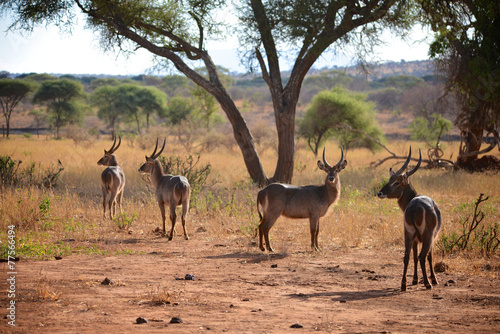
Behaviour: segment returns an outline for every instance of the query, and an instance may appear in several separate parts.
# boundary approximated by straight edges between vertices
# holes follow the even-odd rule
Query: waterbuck
[[[420,152],[420,157],[418,163],[411,171],[405,172],[411,159],[411,146],[410,148],[408,158],[402,167],[396,173],[390,168],[390,177],[388,183],[376,194],[380,198],[396,198],[399,206],[404,213],[404,238],[405,242],[404,265],[403,277],[401,284],[401,290],[406,292],[407,280],[407,271],[411,249],[413,248],[414,262],[414,272],[412,284],[414,285],[418,284],[417,268],[419,259],[425,287],[430,290],[432,286],[429,282],[426,271],[425,264],[427,257],[430,268],[430,277],[433,285],[438,284],[434,270],[432,257],[433,245],[442,224],[441,213],[436,204],[432,199],[426,196],[419,196],[409,181],[409,177],[417,171],[420,166],[422,158]],[[421,252],[417,255],[419,243],[422,243]]]
[[[259,234],[259,248],[264,251],[263,239],[264,237],[268,251],[273,252],[269,239],[269,232],[277,219],[282,215],[289,218],[309,218],[311,238],[311,246],[313,250],[319,251],[318,243],[319,219],[327,213],[329,207],[339,200],[341,187],[338,173],[346,167],[347,163],[344,159],[343,149],[341,147],[341,157],[339,162],[333,167],[329,165],[325,158],[325,150],[323,150],[323,162],[318,160],[318,167],[327,173],[324,184],[319,186],[311,185],[301,187],[287,184],[274,183],[267,186],[258,193],[257,200],[257,209],[260,217]],[[262,215],[259,208],[262,207]]]
[[[161,211],[163,226],[163,233],[166,234],[165,219],[166,221],[165,210],[165,205],[169,205],[171,225],[169,240],[172,240],[176,221],[176,207],[182,205],[182,215],[181,217],[185,240],[189,239],[186,229],[186,217],[189,209],[190,197],[190,186],[185,176],[175,176],[164,173],[163,168],[160,162],[157,158],[164,151],[166,138],[160,151],[156,153],[158,146],[158,139],[157,139],[155,148],[150,157],[146,156],[146,162],[139,168],[139,172],[151,175],[151,183],[156,190],[156,198]]]
[[[109,207],[110,218],[112,219],[116,213],[116,203],[117,201],[120,208],[120,212],[122,209],[121,203],[125,184],[125,176],[122,169],[118,166],[118,162],[114,152],[120,147],[121,141],[120,135],[118,145],[116,145],[116,136],[114,136],[114,143],[109,151],[104,150],[104,156],[96,163],[101,166],[109,166],[101,173],[101,180],[103,196],[103,212],[104,220],[106,217],[106,206]]]

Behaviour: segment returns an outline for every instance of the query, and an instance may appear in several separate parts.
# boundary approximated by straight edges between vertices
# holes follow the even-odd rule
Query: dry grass
[[[111,146],[111,140],[103,140],[78,147],[73,141],[14,137],[0,142],[0,155],[8,155],[25,163],[32,161],[39,163],[42,168],[53,166],[60,158],[65,168],[61,176],[61,184],[53,190],[35,188],[3,189],[0,198],[0,241],[6,238],[6,225],[15,224],[18,228],[18,249],[25,256],[42,258],[73,253],[126,253],[128,249],[116,244],[102,241],[127,238],[127,231],[121,230],[116,222],[102,219],[102,199],[99,176],[103,168],[96,165],[104,150]],[[363,148],[347,152],[348,167],[341,173],[342,193],[340,201],[321,222],[319,239],[321,248],[402,246],[402,215],[395,201],[377,199],[374,195],[393,163],[389,162],[375,170],[368,167],[371,162],[386,156],[385,152],[373,154]],[[258,219],[254,200],[259,189],[250,183],[240,152],[220,146],[209,153],[202,153],[200,164],[212,164],[212,171],[209,182],[215,185],[205,189],[195,198],[191,199],[192,206],[188,223],[188,232],[205,231],[198,236],[212,240],[224,240],[246,250],[256,251],[254,234]],[[497,173],[472,174],[439,170],[421,170],[411,178],[418,192],[433,197],[441,209],[444,219],[443,233],[459,228],[460,222],[467,214],[463,208],[464,204],[473,202],[481,192],[489,195],[490,199],[485,206],[486,221],[500,222],[500,178]],[[130,227],[134,233],[149,234],[160,225],[160,214],[151,188],[137,171],[145,156],[151,153],[154,142],[152,138],[141,143],[136,138],[132,144],[125,141],[117,152],[118,161],[124,170],[127,180],[123,209],[129,216],[136,214],[137,218]],[[271,241],[279,253],[292,250],[309,251],[310,240],[308,221],[280,218],[271,231]],[[316,166],[317,158],[300,142],[296,156],[295,184],[299,185],[323,183],[324,175]],[[276,150],[268,149],[262,152],[262,163],[267,173],[272,174],[276,160]],[[326,146],[327,160],[331,163],[338,162],[340,151],[333,142]],[[185,156],[183,147],[169,143],[163,154]],[[395,142],[390,144],[391,149],[399,153],[407,152],[410,142]],[[457,143],[448,144],[447,155],[457,151]],[[419,143],[411,143],[413,150],[425,147]],[[49,210],[42,212],[40,206],[49,202]],[[462,270],[462,266],[456,264],[456,270]]]

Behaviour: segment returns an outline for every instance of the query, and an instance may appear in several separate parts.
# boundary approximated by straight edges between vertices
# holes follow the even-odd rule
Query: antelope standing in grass
[[[163,226],[163,233],[166,234],[165,219],[166,221],[165,210],[165,205],[169,205],[171,225],[169,240],[172,240],[176,221],[176,207],[182,205],[182,214],[181,218],[185,240],[189,239],[186,229],[186,217],[189,209],[190,197],[190,186],[185,176],[175,176],[164,173],[162,166],[158,158],[165,148],[166,138],[160,151],[156,153],[158,146],[158,139],[157,139],[155,148],[150,157],[146,156],[146,162],[139,168],[139,172],[146,174],[150,174],[151,178],[151,183],[156,190],[156,198],[161,211]]]
[[[390,178],[388,182],[377,194],[379,198],[396,198],[399,206],[404,213],[404,238],[405,242],[404,265],[403,277],[401,284],[401,290],[406,292],[407,280],[407,271],[411,249],[413,248],[414,262],[414,272],[412,284],[414,285],[418,284],[417,268],[419,259],[425,287],[428,289],[432,288],[427,276],[425,263],[427,257],[430,268],[430,278],[433,285],[438,284],[434,271],[432,255],[433,247],[436,237],[441,227],[442,223],[441,213],[436,204],[432,199],[426,196],[419,196],[409,181],[409,177],[417,171],[420,166],[422,158],[420,152],[420,157],[418,163],[411,171],[405,172],[411,158],[411,146],[410,148],[408,158],[402,167],[396,173],[390,168]],[[417,255],[418,247],[418,243],[422,243],[421,252]]]
[[[264,237],[268,251],[273,252],[269,239],[269,232],[275,222],[281,215],[290,218],[309,218],[311,238],[311,246],[313,250],[319,251],[318,243],[319,219],[327,213],[329,207],[337,202],[340,197],[341,185],[338,173],[346,167],[347,163],[344,159],[343,149],[341,147],[341,157],[339,162],[333,167],[329,165],[325,158],[325,150],[323,150],[323,162],[318,160],[318,167],[327,173],[324,184],[319,186],[312,185],[299,187],[287,184],[274,183],[259,191],[257,198],[257,209],[260,217],[259,234],[259,248],[264,251],[263,239]],[[262,215],[259,208],[262,207]]]
[[[104,220],[106,217],[106,206],[108,206],[111,220],[116,213],[116,204],[118,201],[118,205],[121,212],[122,208],[121,203],[123,197],[123,193],[125,185],[125,176],[122,169],[118,166],[118,162],[114,152],[120,147],[121,141],[120,135],[118,145],[116,145],[116,136],[114,136],[114,143],[109,151],[104,150],[104,156],[96,163],[101,166],[109,166],[101,173],[101,178],[103,197],[103,212]]]

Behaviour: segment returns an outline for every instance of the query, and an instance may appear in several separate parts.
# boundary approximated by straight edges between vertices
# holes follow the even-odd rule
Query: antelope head
[[[158,161],[156,160],[158,156],[160,156],[164,149],[165,147],[166,139],[165,137],[163,145],[161,149],[158,153],[156,153],[158,146],[158,139],[157,137],[156,145],[154,150],[150,157],[146,156],[145,155],[146,161],[139,169],[139,172],[144,173],[152,173],[155,166]]]
[[[319,168],[327,173],[327,182],[332,185],[336,182],[336,178],[338,173],[346,167],[347,163],[347,162],[344,158],[344,153],[342,147],[341,148],[341,157],[339,161],[336,165],[332,167],[326,160],[325,155],[325,149],[324,147],[323,154],[323,161],[318,160],[317,164]]]
[[[121,143],[121,136],[117,136],[120,138],[119,139],[118,145],[116,145],[116,136],[114,136],[114,141],[112,146],[109,151],[104,150],[104,155],[97,163],[98,165],[103,166],[114,166],[118,165],[114,152],[120,147]]]
[[[422,158],[420,149],[419,152],[420,156],[417,165],[411,170],[407,172],[406,170],[411,159],[411,148],[410,146],[409,154],[406,161],[403,165],[399,170],[395,172],[390,167],[390,176],[389,180],[385,186],[378,192],[377,196],[380,198],[401,198],[402,195],[405,189],[409,184],[409,177],[415,173],[418,169],[420,167]]]

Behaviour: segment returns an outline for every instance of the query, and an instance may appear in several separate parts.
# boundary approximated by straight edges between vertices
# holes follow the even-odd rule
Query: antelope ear
[[[346,161],[348,160],[344,160],[340,165],[339,171],[345,169],[345,166],[346,168],[348,162]]]
[[[392,176],[396,174],[391,167],[389,171],[390,172],[390,176]]]
[[[107,152],[104,148],[104,153],[105,155],[109,152],[108,151]]]
[[[329,172],[328,168],[324,165],[324,163],[319,160],[318,160],[317,164],[319,169],[320,169],[328,173]]]
[[[146,156],[145,155],[146,163],[148,161],[148,157]]]

